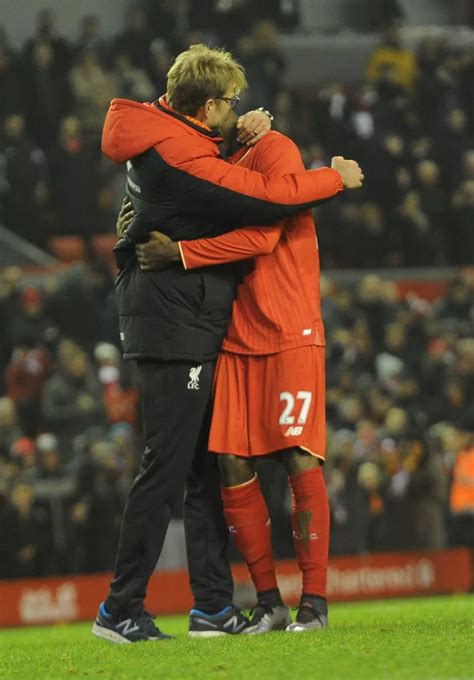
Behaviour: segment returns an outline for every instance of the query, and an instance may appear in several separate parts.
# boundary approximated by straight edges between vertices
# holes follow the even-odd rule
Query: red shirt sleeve
[[[181,241],[179,245],[182,259],[185,269],[190,269],[227,263],[252,258],[257,256],[271,253],[275,247],[281,235],[284,225],[283,221],[276,225],[268,227],[262,226],[249,227],[236,230],[217,237],[200,239],[189,241]],[[298,148],[288,137],[278,134],[271,133],[259,142],[254,149],[255,156],[252,163],[259,171],[269,178],[281,175],[285,173],[298,173],[304,170],[303,162]]]
[[[182,261],[185,269],[189,269],[222,264],[253,258],[257,256],[271,253],[275,247],[282,233],[282,224],[270,227],[248,227],[232,231],[218,237],[179,242]]]

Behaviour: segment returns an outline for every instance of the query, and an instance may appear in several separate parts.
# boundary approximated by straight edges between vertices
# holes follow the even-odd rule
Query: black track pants
[[[231,603],[233,591],[231,571],[226,556],[228,532],[223,515],[220,494],[220,481],[216,456],[207,452],[207,444],[211,410],[210,402],[215,362],[198,365],[187,362],[143,362],[139,364],[142,393],[142,408],[145,443],[145,448],[139,472],[132,486],[124,512],[114,575],[105,607],[115,616],[135,614],[142,609],[148,582],[160,555],[171,516],[171,508],[179,501],[185,479],[186,491],[184,513],[186,541],[190,579],[196,607],[205,611],[217,611]]]

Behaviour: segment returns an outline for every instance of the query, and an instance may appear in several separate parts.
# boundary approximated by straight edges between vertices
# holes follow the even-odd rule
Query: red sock
[[[248,483],[234,487],[222,487],[222,497],[226,522],[238,548],[245,560],[257,592],[262,592],[278,588],[276,578],[272,555],[271,534],[271,525],[268,510],[261,490],[259,481],[256,477]]]
[[[329,526],[330,522],[328,497],[324,478],[321,468],[315,468],[289,477],[293,497],[292,519],[294,542],[298,563],[302,573],[303,593],[326,597],[327,572],[329,543]]]

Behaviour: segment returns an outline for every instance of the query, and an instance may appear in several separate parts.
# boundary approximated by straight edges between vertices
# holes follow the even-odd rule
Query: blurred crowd
[[[473,543],[473,498],[464,494],[462,482],[474,465],[474,269],[466,269],[450,283],[445,295],[430,304],[413,294],[402,300],[395,285],[368,274],[356,287],[322,282],[328,342],[327,388],[328,458],[325,470],[332,504],[332,554],[394,549],[431,548]],[[0,272],[1,367],[0,434],[0,577],[98,571],[111,569],[125,496],[138,466],[141,448],[138,388],[133,363],[124,363],[119,352],[110,273],[101,263],[88,262],[48,277],[42,288],[23,285],[21,271],[11,267]],[[281,556],[291,555],[290,499],[283,471],[275,463],[262,463],[261,474],[274,521],[276,553]]]
[[[386,27],[358,83],[312,83],[309,70],[306,84],[295,86],[285,78],[286,64],[279,31],[294,28],[298,23],[297,3],[272,0],[257,3],[245,0],[224,3],[140,2],[127,11],[121,32],[106,40],[99,16],[83,16],[74,43],[59,34],[54,13],[45,9],[38,14],[34,33],[19,52],[11,47],[6,28],[0,30],[0,222],[43,248],[53,235],[90,235],[112,230],[124,185],[123,171],[100,157],[100,134],[105,113],[112,96],[152,101],[166,90],[166,73],[176,53],[197,41],[231,48],[246,68],[251,89],[241,103],[240,112],[262,105],[275,113],[275,127],[291,136],[300,145],[307,168],[329,164],[332,154],[357,158],[367,175],[365,190],[328,204],[320,213],[320,235],[323,266],[334,267],[409,266],[471,263],[474,244],[474,50],[446,43],[443,39],[430,36],[421,41],[415,51],[404,46],[397,24]],[[401,17],[394,2],[381,3],[391,10],[383,22]]]

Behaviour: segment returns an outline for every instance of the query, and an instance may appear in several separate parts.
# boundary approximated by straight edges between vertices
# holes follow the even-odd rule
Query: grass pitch
[[[331,679],[390,679],[451,680],[474,678],[474,596],[451,596],[447,597],[401,600],[390,600],[359,604],[332,605],[330,612],[330,628],[323,631],[301,634],[275,633],[262,636],[221,638],[202,640],[188,639],[186,635],[187,617],[162,617],[158,623],[165,631],[177,635],[177,640],[171,641],[118,646],[94,638],[90,633],[91,624],[82,624],[5,630],[0,632],[0,680],[59,680],[84,677],[110,680],[175,679],[264,680]]]

